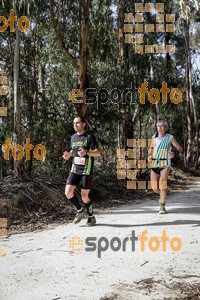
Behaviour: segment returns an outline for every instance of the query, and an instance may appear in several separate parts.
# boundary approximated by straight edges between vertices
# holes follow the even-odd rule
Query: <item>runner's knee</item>
[[[151,189],[156,193],[160,193],[160,190],[158,189]]]
[[[159,189],[162,190],[166,190],[167,188],[167,180],[160,180],[159,183]]]
[[[83,201],[88,201],[89,200],[88,193],[89,195],[88,191],[81,190],[81,197]]]
[[[72,197],[73,199],[74,193],[70,192],[65,192],[66,197],[69,201]]]
[[[156,193],[159,193],[158,183],[157,178],[151,178],[151,186],[152,190]]]
[[[65,191],[65,196],[66,196],[68,200],[72,198],[74,195],[74,191],[70,189],[66,188]]]

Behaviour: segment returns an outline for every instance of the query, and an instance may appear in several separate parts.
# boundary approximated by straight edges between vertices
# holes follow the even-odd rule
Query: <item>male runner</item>
[[[88,218],[86,226],[95,226],[96,220],[93,214],[93,209],[91,201],[89,195],[91,184],[92,174],[94,162],[94,157],[98,157],[102,155],[98,149],[98,145],[94,136],[86,132],[86,121],[84,117],[75,117],[74,122],[74,129],[76,132],[71,138],[70,147],[63,154],[63,159],[68,160],[73,156],[73,164],[69,175],[66,183],[65,194],[67,198],[76,208],[77,212],[74,222],[76,224],[80,222],[85,216],[87,211]],[[76,186],[81,182],[82,186],[81,191],[81,196],[86,208],[86,212],[80,204],[74,193]]]

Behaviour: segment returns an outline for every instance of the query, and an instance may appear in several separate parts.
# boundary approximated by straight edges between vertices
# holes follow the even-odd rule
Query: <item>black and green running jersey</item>
[[[91,175],[92,173],[94,162],[94,157],[87,155],[83,157],[78,156],[78,151],[82,148],[88,150],[93,150],[98,148],[98,145],[95,138],[93,134],[90,134],[86,132],[79,136],[76,132],[71,138],[70,149],[73,150],[73,163],[72,165],[71,172],[81,175]],[[69,147],[67,150],[69,151]]]

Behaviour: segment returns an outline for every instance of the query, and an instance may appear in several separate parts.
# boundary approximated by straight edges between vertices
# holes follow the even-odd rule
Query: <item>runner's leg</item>
[[[152,190],[156,193],[160,193],[159,187],[158,184],[160,175],[155,173],[152,169],[150,175],[151,180],[151,184]]]
[[[83,201],[85,204],[86,209],[88,216],[91,216],[89,217],[93,216],[93,210],[92,203],[89,197],[89,194],[90,190],[82,189],[81,190],[81,197]]]
[[[85,217],[85,211],[81,205],[80,204],[74,193],[75,189],[78,184],[80,180],[80,178],[77,174],[71,173],[70,173],[69,177],[68,177],[65,190],[65,194],[68,200],[76,207],[77,211],[76,218],[75,216],[74,223],[76,224],[81,221],[81,219]]]
[[[91,226],[95,225],[96,221],[95,217],[93,215],[93,208],[92,203],[89,197],[89,195],[91,184],[91,178],[93,177],[86,175],[85,174],[82,178],[82,183],[81,196],[82,200],[85,204],[86,209],[88,217],[87,226]]]
[[[159,181],[160,195],[161,199],[161,203],[163,203],[163,205],[166,201],[167,191],[167,181],[169,174],[170,170],[170,166],[168,166],[162,170],[161,173]]]
[[[78,210],[82,209],[81,208],[81,206],[79,202],[74,193],[74,192],[76,188],[76,186],[72,185],[66,185],[65,190],[65,194],[67,198],[77,209]]]
[[[81,189],[81,197],[82,201],[86,204],[86,203],[90,202],[89,194],[90,190],[91,189]]]
[[[161,214],[165,214],[166,212],[165,206],[167,193],[167,181],[170,170],[170,166],[168,166],[161,171],[160,181],[159,179],[160,196],[160,208],[159,213]]]

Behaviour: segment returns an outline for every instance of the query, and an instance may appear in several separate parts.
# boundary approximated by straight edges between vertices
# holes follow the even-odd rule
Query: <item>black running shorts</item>
[[[158,175],[162,172],[161,171],[165,169],[166,168],[162,168],[156,167],[158,168],[152,168],[151,170]]]
[[[84,189],[90,189],[91,185],[92,176],[90,175],[82,175],[76,174],[71,172],[68,177],[66,183],[66,185],[71,185],[78,186],[81,181],[81,188]]]

